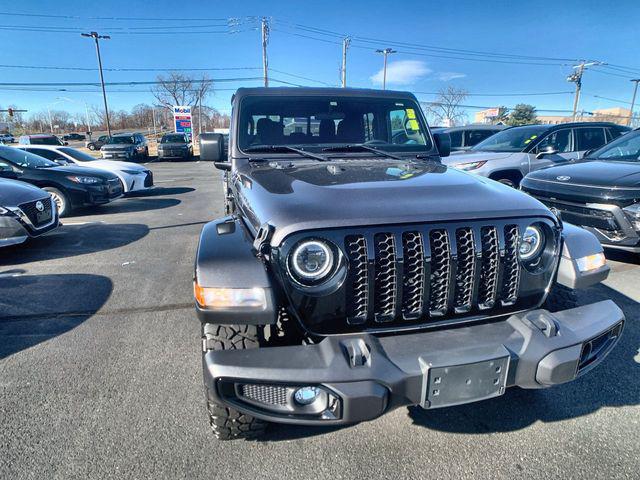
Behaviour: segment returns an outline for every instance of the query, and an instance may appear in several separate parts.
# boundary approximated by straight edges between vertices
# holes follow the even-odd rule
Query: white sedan
[[[152,172],[143,166],[135,163],[108,160],[96,158],[86,153],[67,146],[39,145],[21,145],[16,148],[21,148],[37,155],[59,163],[66,163],[106,170],[113,173],[119,177],[123,185],[125,193],[143,190],[153,187],[153,176]]]

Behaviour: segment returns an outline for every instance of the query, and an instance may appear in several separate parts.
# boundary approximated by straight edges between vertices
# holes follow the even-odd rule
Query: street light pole
[[[387,64],[387,59],[389,54],[397,53],[398,52],[390,48],[386,48],[384,49],[377,49],[375,53],[379,53],[383,54],[384,59],[383,74],[383,90],[387,89],[386,88],[386,84]]]
[[[351,37],[345,37],[343,40],[342,61],[342,65],[341,78],[342,88],[346,88],[347,76],[346,78],[347,72],[347,51],[350,45],[351,41]]]
[[[90,32],[89,34],[85,33],[80,34],[85,37],[89,37],[95,39],[96,52],[98,61],[99,71],[104,102],[106,123],[108,136],[111,137],[111,131],[106,93],[104,81],[100,50],[99,45],[99,39],[110,39],[110,36],[106,35],[100,35],[96,32]]]
[[[627,122],[627,126],[631,126],[632,121],[633,117],[633,111],[635,104],[636,96],[638,88],[638,84],[640,81],[640,79],[633,79],[629,81],[636,83],[635,84],[631,103],[630,112],[629,118]]]

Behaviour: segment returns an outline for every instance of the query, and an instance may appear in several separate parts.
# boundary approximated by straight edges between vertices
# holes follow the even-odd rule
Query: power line
[[[0,16],[13,16],[24,17],[47,18],[58,18],[78,20],[109,20],[144,21],[216,21],[229,20],[226,18],[178,18],[170,17],[172,18],[162,17],[113,17],[91,16],[60,15],[50,14],[39,14],[15,12],[0,12]]]
[[[260,70],[260,67],[196,67],[192,68],[166,67],[129,68],[116,68],[104,68],[103,71],[118,72],[142,72],[165,71],[230,71],[253,70]],[[0,68],[28,69],[49,70],[78,71],[95,71],[98,69],[94,67],[67,67],[35,65],[22,65],[0,64]]]
[[[501,94],[483,93],[466,93],[467,96],[475,96],[498,97],[502,96],[505,97],[532,96],[540,96],[557,95],[572,94],[572,91],[565,91],[563,92],[543,92],[521,93],[505,93]],[[439,95],[441,92],[431,92],[413,91],[412,93],[416,94]]]

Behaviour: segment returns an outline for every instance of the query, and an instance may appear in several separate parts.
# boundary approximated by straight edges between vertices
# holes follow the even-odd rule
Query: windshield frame
[[[133,145],[136,143],[133,135],[120,135],[116,136],[113,136],[108,139],[106,143],[108,145]],[[126,142],[120,141],[114,141],[121,139],[127,139],[130,140]]]
[[[410,108],[414,110],[420,130],[424,138],[425,144],[412,144],[406,145],[390,143],[384,144],[372,143],[371,146],[382,151],[403,155],[438,155],[436,145],[431,131],[418,101],[412,97],[400,95],[396,97],[369,95],[365,93],[357,95],[346,95],[339,92],[333,93],[323,93],[314,94],[302,94],[282,96],[258,94],[243,96],[234,107],[240,113],[235,120],[230,133],[234,138],[234,155],[240,156],[251,159],[257,156],[255,152],[248,152],[242,149],[257,145],[240,145],[241,126],[246,118],[246,102],[252,102],[258,100],[274,101],[279,98],[296,101],[305,100],[314,101],[326,99],[331,101],[350,100],[360,102],[380,100],[397,103],[399,108]],[[353,142],[313,143],[298,143],[277,144],[272,146],[293,147],[313,153],[322,154],[323,148],[344,146]],[[259,157],[286,157],[292,160],[296,157],[303,159],[300,155],[292,151],[291,153],[279,152],[275,153],[260,153]],[[340,152],[338,156],[370,157],[375,154],[371,152]]]
[[[186,135],[178,133],[172,133],[170,134],[165,134],[161,137],[160,142],[160,144],[173,143],[181,143],[188,144],[188,143]],[[165,141],[165,138],[166,139],[170,138],[168,137],[179,138],[183,141],[169,140]]]
[[[0,146],[0,159],[4,160],[21,169],[33,169],[44,168],[59,167],[60,165],[55,162],[28,151],[28,150],[20,148],[5,146]],[[26,158],[32,160],[33,164],[28,161],[26,165],[15,159],[11,158],[13,154],[26,156]],[[8,151],[9,156],[5,155]]]
[[[525,152],[535,147],[547,133],[551,131],[549,125],[539,124],[532,124],[507,128],[497,132],[472,147],[467,151],[471,153],[488,153],[492,152],[499,153],[518,153]],[[496,137],[503,135],[507,135],[517,130],[521,132],[525,129],[530,129],[532,135],[526,140],[530,140],[529,143],[524,142],[522,146],[514,150],[505,150],[487,149],[477,148],[493,139],[495,142]],[[535,134],[536,138],[530,138]]]

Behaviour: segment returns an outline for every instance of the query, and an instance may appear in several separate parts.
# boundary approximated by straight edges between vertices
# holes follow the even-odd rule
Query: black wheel
[[[554,284],[542,307],[552,312],[565,310],[577,307],[578,305],[578,300],[576,291],[558,284]]]
[[[96,150],[96,146],[93,144],[89,144],[87,148],[90,150],[94,151]]]
[[[509,178],[500,178],[502,179],[497,179],[497,181],[513,188],[515,188],[517,189],[519,185],[519,182],[517,182],[513,179]]]
[[[48,192],[57,206],[58,212],[59,217],[63,217],[68,215],[72,211],[71,206],[69,201],[65,193],[53,187],[43,187],[42,189]]]
[[[266,429],[267,423],[250,415],[241,412],[235,409],[218,404],[209,388],[205,387],[207,406],[209,417],[210,425],[216,437],[221,440],[229,440],[242,438],[249,439],[256,438],[262,435]],[[261,331],[259,327],[252,325],[221,325],[205,324],[203,328],[203,336],[206,340],[207,350],[241,350],[259,347],[261,340],[260,335]]]

